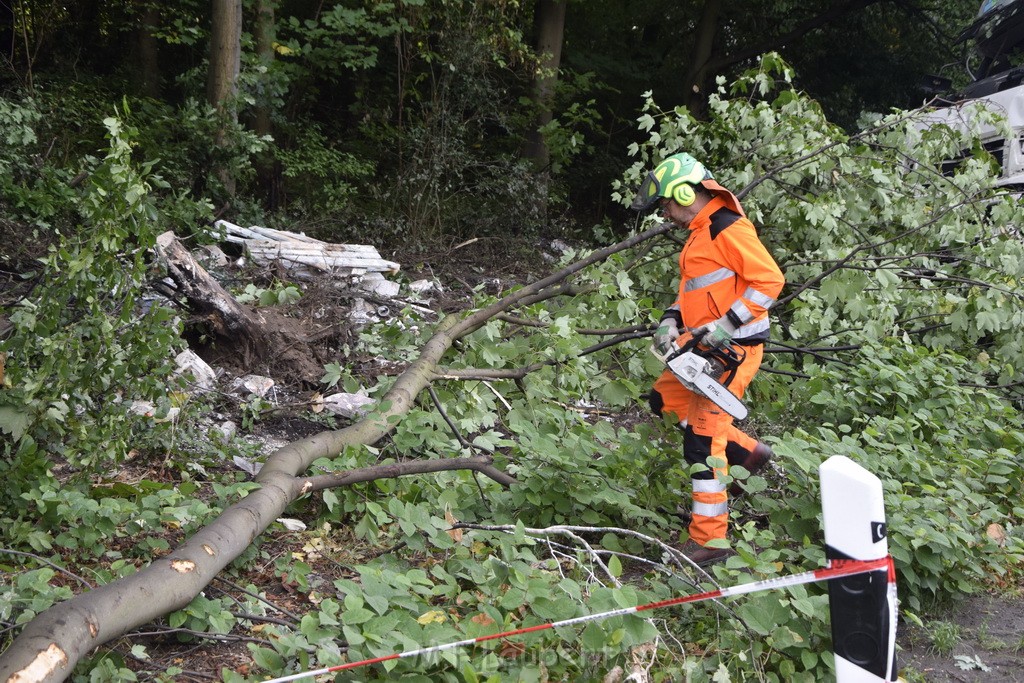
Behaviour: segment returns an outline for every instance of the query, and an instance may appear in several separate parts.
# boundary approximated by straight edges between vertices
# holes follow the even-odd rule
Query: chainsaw
[[[686,388],[707,398],[735,419],[744,419],[748,414],[748,408],[718,380],[728,371],[731,377],[744,358],[735,348],[729,347],[721,349],[707,348],[699,346],[700,337],[693,337],[676,350],[664,355],[653,344],[651,350],[672,372]]]

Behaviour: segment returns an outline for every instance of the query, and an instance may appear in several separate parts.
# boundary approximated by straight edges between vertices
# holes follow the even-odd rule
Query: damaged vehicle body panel
[[[957,44],[971,44],[974,66],[968,65],[968,72],[972,80],[967,86],[945,98],[945,104],[928,116],[929,126],[941,123],[960,130],[968,129],[971,122],[978,126],[978,108],[997,114],[1006,122],[1002,125],[982,119],[978,129],[983,147],[1000,168],[998,185],[1009,189],[1024,190],[1024,0],[985,0],[975,21],[958,36]],[[950,174],[962,159],[975,155],[978,150],[965,149],[959,157],[944,164],[944,170]]]

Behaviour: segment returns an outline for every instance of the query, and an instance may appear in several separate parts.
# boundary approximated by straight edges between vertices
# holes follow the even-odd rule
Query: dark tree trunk
[[[264,75],[264,79],[272,67],[275,57],[274,44],[275,38],[275,16],[276,0],[257,0],[255,11],[256,15],[255,38],[256,48],[259,64],[267,70]],[[265,152],[256,159],[256,168],[259,184],[265,197],[266,206],[272,211],[278,209],[278,175],[273,156],[270,152]],[[265,95],[256,105],[253,120],[253,128],[255,133],[260,136],[272,135],[271,104]]]
[[[146,97],[159,98],[161,94],[162,79],[159,64],[159,44],[153,33],[160,24],[160,12],[156,6],[148,5],[143,12],[135,32],[136,36],[136,52],[138,60],[134,73],[137,80],[137,87],[139,92]]]
[[[695,117],[701,117],[706,103],[709,78],[713,76],[709,71],[709,66],[717,33],[722,4],[722,0],[706,0],[696,31],[694,46],[688,62],[688,67],[685,79],[686,90],[683,95],[683,103]]]
[[[207,84],[207,97],[210,104],[215,107],[222,118],[222,124],[215,136],[215,144],[222,148],[228,146],[227,127],[237,122],[237,83],[240,70],[242,15],[242,0],[212,0],[212,19],[210,45],[210,60]],[[228,194],[234,195],[235,181],[226,168],[219,168],[218,174]]]
[[[539,0],[535,16],[536,38],[536,50],[540,60],[540,69],[534,79],[533,98],[539,112],[533,127],[528,133],[524,152],[525,156],[533,161],[536,169],[541,172],[547,172],[550,163],[549,150],[539,129],[550,123],[553,117],[552,110],[552,102],[557,85],[563,39],[566,10],[565,0]]]
[[[538,114],[526,136],[524,156],[531,160],[539,181],[539,188],[535,199],[536,213],[544,221],[547,216],[547,189],[550,178],[550,152],[541,129],[549,124],[553,117],[552,109],[555,90],[557,86],[563,40],[566,9],[566,0],[539,0],[535,13],[536,49],[539,59],[539,70],[534,79],[533,98]]]

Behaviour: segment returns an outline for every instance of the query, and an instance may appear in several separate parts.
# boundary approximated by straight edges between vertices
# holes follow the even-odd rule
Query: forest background
[[[20,0],[0,5],[0,139],[0,257],[3,269],[0,512],[3,522],[0,673],[9,675],[38,660],[40,642],[55,642],[80,680],[247,680],[668,597],[707,581],[726,585],[822,565],[815,467],[828,455],[844,453],[884,481],[905,624],[921,628],[940,653],[951,638],[942,610],[966,593],[1020,590],[1023,323],[1018,198],[995,185],[993,161],[972,130],[921,126],[922,83],[942,72],[964,85],[970,45],[955,38],[977,13],[976,1],[852,0],[837,2],[460,2],[58,2]],[[676,240],[625,209],[644,168],[678,149],[692,152],[738,193],[787,276],[765,369],[751,391],[751,428],[780,454],[772,473],[746,481],[748,495],[733,510],[737,556],[697,579],[653,541],[679,533],[687,478],[676,430],[644,415],[642,396],[656,369],[646,351],[651,325],[673,298]],[[152,296],[163,266],[153,257],[157,234],[170,230],[192,247],[217,242],[217,219],[304,232],[325,241],[368,244],[452,289],[440,321],[413,306],[369,328],[335,335],[318,355],[322,377],[291,377],[290,391],[303,400],[336,387],[365,390],[378,408],[354,422],[310,412],[288,419],[292,435],[314,435],[270,454],[213,438],[201,415],[222,410],[253,433],[284,420],[274,405],[188,392],[169,360],[186,345],[223,360],[229,343],[178,299]],[[631,617],[497,645],[478,654],[390,664],[377,675],[425,680],[583,680],[635,674],[655,680],[818,680],[831,663],[825,594],[812,587],[648,620]],[[244,301],[264,303],[285,317],[310,313],[314,290],[274,272],[242,272],[226,285]],[[149,572],[212,529],[236,540],[197,585],[154,584]],[[141,622],[101,601],[135,579],[157,594]],[[74,595],[97,597],[70,634],[54,627]],[[281,358],[260,352],[241,354],[238,371],[274,373]],[[362,488],[344,477],[380,465],[397,466]],[[231,464],[238,454],[268,462],[255,480]],[[125,409],[139,399],[155,404],[159,423]],[[268,481],[280,474],[288,494],[270,502]],[[305,532],[287,531],[279,517],[303,519]],[[232,518],[241,505],[256,521]]]

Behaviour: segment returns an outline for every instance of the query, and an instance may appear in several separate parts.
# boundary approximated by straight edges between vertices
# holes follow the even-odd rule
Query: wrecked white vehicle
[[[975,21],[960,34],[956,43],[971,45],[971,54],[967,61],[968,72],[973,81],[956,93],[945,95],[938,108],[927,117],[928,125],[942,123],[959,130],[968,131],[975,127],[980,136],[981,145],[999,167],[998,186],[1016,192],[1024,192],[1024,0],[985,0]],[[980,149],[963,149],[958,158],[950,159],[943,167],[950,174],[963,159],[977,155]],[[999,116],[986,116],[985,111]]]

